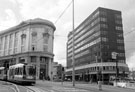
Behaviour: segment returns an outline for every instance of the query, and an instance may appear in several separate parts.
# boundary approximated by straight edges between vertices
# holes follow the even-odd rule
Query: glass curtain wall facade
[[[116,61],[118,61],[119,76],[121,76],[123,72],[128,72],[128,67],[125,60],[125,49],[124,44],[123,29],[121,12],[116,10],[107,9],[99,7],[74,30],[75,33],[74,38],[75,39],[74,42],[75,43],[74,47],[75,49],[74,50],[75,56],[74,54],[75,62],[75,78],[76,80],[93,81],[97,81],[98,73],[102,73],[102,80],[108,81],[109,80],[111,76],[115,76],[116,72]],[[67,69],[66,71],[67,77],[71,78],[72,72],[72,61],[73,39],[73,35],[71,31],[68,36],[67,49]],[[117,58],[118,59],[114,60],[112,58],[112,52],[116,52],[118,53]]]

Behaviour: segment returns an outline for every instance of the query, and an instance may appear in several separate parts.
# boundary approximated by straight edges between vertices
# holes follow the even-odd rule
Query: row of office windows
[[[104,42],[108,42],[110,40],[106,37],[101,37],[101,41]],[[117,39],[117,43],[120,43],[118,44],[123,43],[124,43],[124,40],[122,39]],[[113,42],[112,40],[111,42]]]
[[[75,54],[75,58],[77,58],[85,55],[89,53],[91,51],[87,50],[85,51],[84,51],[80,53],[79,52],[76,56]]]
[[[88,30],[96,24],[99,23],[100,21],[107,22],[107,18],[104,17],[100,17],[100,18],[95,19],[95,20],[93,19],[94,21],[90,23],[90,26],[89,23],[85,23],[83,25],[81,25],[81,27],[78,29],[77,30],[79,30],[79,31],[75,31],[76,35],[75,35],[75,39],[76,39],[81,36],[80,35],[81,35]],[[71,36],[70,35],[68,39],[71,39],[68,42],[69,45],[72,42],[72,39],[71,38],[73,37],[73,34],[71,34]],[[84,30],[82,31],[82,30]],[[76,33],[76,32],[78,32]],[[102,26],[102,25],[101,26]],[[104,26],[104,25],[103,25]],[[105,27],[106,27],[106,26]],[[78,33],[78,34],[77,33]]]
[[[79,42],[79,41],[83,39],[87,36],[93,34],[95,32],[100,30],[100,25],[98,25],[96,26],[84,34],[79,38],[76,40],[75,39],[75,44]],[[69,49],[72,45],[71,41],[72,43],[72,41],[71,39],[68,45],[68,47]],[[83,32],[85,31],[80,31]],[[87,29],[87,28],[86,27],[86,29]],[[79,34],[78,33],[78,35],[79,35]]]
[[[88,18],[87,19],[83,25],[75,31],[75,34],[79,33],[85,26],[86,25],[88,24],[98,16],[99,16],[99,11],[97,12],[96,13],[92,15]]]
[[[96,54],[94,53],[97,52],[99,52],[99,53],[97,53],[99,57],[100,55],[100,53],[99,51],[100,51],[100,45],[96,45],[93,47],[85,50],[85,51],[78,53],[75,54],[75,58],[80,58],[78,57],[84,56],[88,54],[91,55],[92,53]],[[69,57],[67,58],[70,58],[72,54],[72,52],[68,54]]]
[[[95,54],[91,54],[81,58],[75,57],[75,65],[91,64],[91,63],[96,63],[96,57],[95,57]],[[112,61],[110,61],[108,58],[107,60],[103,60],[103,61],[101,61],[101,57],[99,55],[97,59],[97,62],[112,62]],[[125,63],[125,60],[124,59],[120,59],[118,60],[119,63]],[[68,61],[71,61],[71,58],[68,58]],[[86,53],[89,53],[86,51]],[[81,55],[81,54],[80,54]],[[104,55],[104,54],[103,54]],[[113,62],[114,62],[114,61]]]
[[[76,35],[75,34],[75,39],[78,39],[74,41],[76,42],[75,43],[79,42],[79,41],[85,37],[85,35],[87,36],[88,35],[95,31],[94,29],[93,29],[88,32],[86,32],[88,30],[93,26],[88,25],[85,29],[82,30],[84,31],[82,31]],[[100,27],[102,28],[106,28],[107,30],[108,26],[107,24],[100,24],[100,26],[99,25],[94,28],[97,29],[95,28],[100,29]],[[90,24],[94,26],[97,22],[98,23],[99,22],[99,18],[95,20],[96,21]],[[123,27],[119,26],[114,27],[117,29],[115,30],[122,30],[122,28]],[[105,18],[100,18],[100,21],[102,21],[106,22],[107,19]],[[72,41],[72,40],[71,38],[68,42],[69,45]],[[104,30],[102,33],[103,34],[107,34]],[[122,34],[117,35],[121,37],[122,37]],[[70,48],[70,45],[67,47]],[[80,35],[85,34],[83,36]],[[84,32],[85,32],[87,33],[84,34]],[[81,39],[80,37],[81,36]],[[79,37],[79,40],[78,38]]]
[[[121,14],[120,13],[116,13],[114,14],[115,20],[118,20],[122,19]],[[102,16],[107,16],[108,15],[106,11],[102,11],[101,9],[100,14]]]
[[[118,60],[119,63],[125,63],[125,60]]]
[[[76,53],[77,53],[88,48],[89,47],[90,47],[95,44],[99,43],[101,40],[101,38],[98,38],[93,41],[79,48],[74,51]],[[69,57],[73,54],[72,53],[73,52],[68,53],[68,57]]]
[[[110,46],[107,44],[103,44],[105,45],[101,45],[101,48],[106,49],[110,49]],[[119,46],[118,44],[117,49],[120,50],[124,50],[124,44],[122,47],[121,45]]]
[[[77,39],[75,40],[75,44],[82,40],[86,37],[94,33],[95,32],[100,30],[100,25],[99,25],[95,26],[95,27],[84,34]]]
[[[120,26],[116,26],[115,29],[121,31],[122,31],[122,27]]]
[[[88,35],[92,34],[95,30],[99,30],[100,26],[97,26],[95,27],[91,30],[92,27],[99,22],[99,18],[97,19],[89,25],[90,24],[87,24],[87,28],[86,26],[83,30],[82,29],[80,33],[79,31],[79,33],[75,35],[75,43],[79,42],[79,41],[85,37]],[[83,36],[80,35],[85,34]],[[79,37],[81,36],[82,38]],[[85,35],[86,35],[86,36],[85,36]]]
[[[78,50],[75,50],[75,53],[77,53],[83,50],[84,47],[90,46],[87,44],[80,48],[78,48]],[[102,42],[107,42],[108,41],[108,38],[105,37],[101,37],[101,40]],[[72,51],[72,48],[71,49],[68,49],[68,56],[71,56],[72,55],[72,52],[71,51]],[[118,50],[124,50],[124,46],[117,46],[117,48]],[[109,49],[109,45],[102,45],[101,47],[106,49]],[[75,48],[76,48],[81,45],[76,45]],[[118,44],[119,42],[117,42]],[[82,43],[80,43],[82,45]],[[81,50],[79,51],[79,50]],[[121,40],[120,40],[121,41]],[[92,45],[91,45],[92,46]],[[79,56],[79,55],[78,55]]]
[[[94,52],[98,51],[100,47],[97,48],[96,46],[95,47],[93,47],[93,49],[92,49],[93,51],[90,51],[90,50],[86,50],[86,51],[79,53],[75,55],[75,58],[81,57],[82,56],[86,55],[94,51]],[[124,46],[119,46],[117,47],[118,50],[124,50]],[[124,53],[121,53],[118,55],[119,57],[124,57],[125,55]],[[109,49],[109,45],[104,45],[104,47],[105,49]],[[68,54],[68,58],[69,56],[72,56],[72,52]],[[105,55],[107,55],[108,56],[109,54],[106,52]],[[99,54],[98,56],[100,56]],[[104,53],[103,54],[104,54]]]
[[[121,14],[115,14],[115,19],[122,19]]]
[[[101,40],[100,36],[99,38],[98,38],[91,42],[75,50],[75,53],[77,53],[85,49],[86,49],[91,46],[100,42]]]
[[[110,56],[112,54],[109,52],[102,52],[102,55],[105,56]],[[125,53],[118,53],[118,57],[125,57]]]
[[[100,31],[97,32],[87,38],[76,45],[75,48],[77,48],[81,46],[82,45],[83,45],[88,42],[94,39],[95,38],[99,37],[100,33]]]
[[[115,20],[115,23],[118,24],[122,24],[122,20]]]
[[[124,43],[124,40],[122,39],[117,39],[117,43]]]
[[[106,30],[102,30],[101,33],[101,35],[108,35],[108,31]],[[116,36],[120,38],[123,37],[123,33],[115,33],[118,35]]]
[[[125,53],[119,53],[118,56],[121,57],[125,57]]]
[[[124,46],[118,46],[117,49],[120,50],[124,50],[125,49]]]
[[[84,33],[86,34],[85,32],[87,31],[90,29],[95,25],[100,22],[100,21],[107,22],[107,18],[101,17],[94,20],[92,23],[86,25],[85,28],[81,30],[78,34],[75,35],[75,39],[78,39],[78,37],[80,37],[82,34],[84,34]],[[95,30],[99,30],[100,28],[99,24],[98,26],[96,26],[97,27],[97,29],[95,29]],[[101,27],[102,27],[102,24],[101,24]],[[93,29],[94,30],[94,29]],[[91,30],[90,31],[91,31]]]
[[[100,15],[98,14],[105,16],[107,15],[107,12],[103,11],[97,11],[94,15],[90,16],[84,24],[85,25],[83,25],[75,31],[75,34],[80,32],[85,26],[86,25],[88,24],[98,16]],[[118,19],[121,19],[121,14],[114,14],[115,18],[116,22],[115,20],[116,24],[122,24],[122,21]],[[101,16],[100,21],[107,22],[107,18],[103,17],[102,18]],[[99,18],[95,21],[98,21],[99,23]],[[91,23],[92,24],[95,22]]]
[[[117,33],[118,38],[119,37],[123,37],[123,33]]]
[[[97,66],[99,67],[94,66],[96,67],[91,67],[90,66],[89,71],[93,72],[98,71],[103,71],[101,70],[106,71],[116,71],[116,66],[102,66],[104,67],[100,66],[102,67]],[[128,71],[128,68],[120,66],[118,67],[119,71]]]
[[[89,44],[87,44],[80,48],[79,48],[75,50],[75,53],[81,52],[80,51],[84,50],[86,48],[91,46],[94,45],[93,43],[94,43],[94,41],[93,42],[91,42]],[[92,38],[93,36],[91,36],[85,40],[75,46],[75,48],[79,47],[80,46],[86,43],[86,42],[90,41],[90,38]],[[102,42],[108,42],[108,38],[105,37],[101,37],[101,40]],[[68,56],[73,55],[69,53],[72,53],[72,48],[68,49],[67,52],[68,52]],[[124,50],[124,46],[119,46],[117,47],[119,50]],[[104,48],[109,49],[109,45],[107,46],[106,45],[103,46]],[[119,43],[119,38],[117,43]],[[122,40],[120,40],[120,43]],[[96,37],[96,36],[95,36]],[[96,44],[96,43],[95,43]]]

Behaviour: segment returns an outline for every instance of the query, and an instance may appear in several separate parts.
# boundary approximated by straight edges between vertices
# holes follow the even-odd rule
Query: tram
[[[21,64],[18,64],[10,66],[9,65],[9,69],[7,75],[7,80],[12,82],[24,84],[24,83],[31,84],[35,84],[36,82],[36,66],[32,65],[28,65],[20,63]]]
[[[6,80],[7,76],[6,72],[5,67],[0,67],[0,80]]]

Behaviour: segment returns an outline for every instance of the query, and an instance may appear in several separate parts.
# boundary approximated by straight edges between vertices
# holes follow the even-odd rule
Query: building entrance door
[[[40,67],[40,79],[43,79],[41,80],[46,79],[46,75],[47,77],[46,72],[46,65],[41,64]]]

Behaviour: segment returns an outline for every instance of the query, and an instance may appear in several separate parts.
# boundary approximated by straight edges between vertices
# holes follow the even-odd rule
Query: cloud
[[[1,24],[0,29],[3,30],[9,28],[16,25],[16,18],[14,12],[10,9],[6,9],[5,11],[6,15],[5,18],[0,18],[0,26]]]
[[[24,0],[18,0],[18,2],[20,5],[20,12],[21,14],[24,18],[25,19],[37,18],[38,17],[42,18],[47,19],[54,22],[55,19],[56,21],[57,15],[59,15],[63,9],[64,5],[67,5],[65,4],[69,1],[67,0],[56,0],[58,1],[54,0],[39,0],[41,1],[37,0],[27,0],[27,2],[24,2]]]
[[[28,1],[22,0],[1,0],[0,3],[0,25],[3,25],[1,26],[0,27],[2,29],[9,28],[9,26],[12,26],[19,23],[20,21],[24,21],[24,20],[36,18],[38,17],[52,21],[54,23],[63,11],[72,0],[26,0]],[[74,0],[75,2],[75,28],[83,21],[98,7],[104,7],[112,9],[114,9],[122,11],[123,22],[124,32],[125,33],[129,32],[135,28],[135,16],[134,18],[135,14],[135,0],[84,0]],[[67,37],[68,33],[72,30],[72,4],[58,21],[55,25],[56,27],[54,43],[54,51],[55,57],[54,62],[55,60],[65,65],[66,61],[66,47]],[[125,40],[126,55],[129,62],[130,62],[129,59],[133,54],[135,51],[135,49],[132,49],[133,48],[135,47],[135,43],[131,42],[130,43],[131,39],[134,39],[134,32],[132,33],[125,37],[124,36]],[[129,49],[131,49],[133,50],[129,50]]]
[[[15,0],[8,0],[14,4],[16,4],[18,2]]]
[[[131,71],[132,68],[135,68],[135,52],[128,58],[127,59],[127,63]]]

